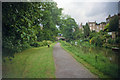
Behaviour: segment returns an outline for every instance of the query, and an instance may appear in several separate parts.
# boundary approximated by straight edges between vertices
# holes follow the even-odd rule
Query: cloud
[[[87,18],[88,17],[92,17],[98,15],[105,14],[105,15],[118,13],[118,3],[116,2],[103,2],[101,3],[95,2],[91,5],[92,7],[91,11],[90,9],[89,12],[86,13]]]
[[[97,21],[98,23],[101,22],[106,21],[106,17],[110,14],[113,15],[117,13],[118,11],[118,3],[116,3],[120,0],[69,0],[69,3],[68,0],[63,0],[65,1],[61,0],[54,0],[58,3],[58,7],[64,8],[63,13],[66,14],[67,14],[74,18],[77,23],[80,24],[82,22],[84,24],[89,21]]]

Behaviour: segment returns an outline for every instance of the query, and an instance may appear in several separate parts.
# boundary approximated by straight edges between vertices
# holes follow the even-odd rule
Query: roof
[[[95,22],[87,22],[90,23],[97,23]]]

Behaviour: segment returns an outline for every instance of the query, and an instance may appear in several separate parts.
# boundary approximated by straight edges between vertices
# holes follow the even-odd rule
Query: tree
[[[116,15],[110,20],[109,25],[109,29],[108,27],[109,31],[113,31],[117,32],[119,28],[118,29],[119,25],[119,20],[118,22],[119,19],[117,15]]]
[[[105,26],[104,31],[109,31],[109,23],[106,25]]]
[[[84,30],[84,37],[87,38],[90,34],[90,29],[88,24],[87,22],[85,26],[83,26]]]
[[[59,24],[61,32],[62,32],[64,36],[67,40],[68,41],[77,39],[76,38],[76,34],[78,29],[78,25],[76,23],[74,19],[67,15],[63,15],[65,16],[62,16],[61,21]]]
[[[37,41],[48,40],[54,40],[56,35],[57,35],[58,30],[57,30],[56,26],[58,23],[60,19],[62,9],[57,7],[57,4],[54,2],[50,2],[30,3],[18,3],[20,2],[15,3],[11,2],[12,3],[3,3],[2,6],[2,15],[3,13],[2,20],[3,20],[2,27],[3,31],[2,36],[3,45],[2,45],[4,50],[10,50],[7,52],[11,52],[10,51],[14,53],[17,52],[19,52],[28,47],[33,43]],[[43,28],[42,30],[41,28],[41,24]]]

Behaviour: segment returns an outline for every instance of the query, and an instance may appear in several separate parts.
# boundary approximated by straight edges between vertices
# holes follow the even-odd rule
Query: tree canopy
[[[61,17],[61,20],[59,24],[61,32],[62,32],[67,41],[74,40],[78,37],[76,36],[79,29],[78,30],[78,26],[74,19],[67,15],[65,15]]]
[[[87,38],[90,34],[90,29],[88,24],[87,22],[85,26],[83,26],[84,30],[84,37]]]
[[[13,52],[18,52],[28,47],[28,45],[29,45],[37,41],[48,40],[55,40],[55,36],[57,35],[58,29],[56,28],[56,24],[57,26],[59,21],[62,13],[62,8],[58,8],[57,5],[57,3],[53,2],[39,2],[37,3],[33,2],[31,3],[27,2],[23,3],[15,2],[11,2],[7,3],[2,3],[2,22],[2,32],[3,49],[12,51]]]
[[[79,29],[77,24],[73,18],[68,15],[63,15],[62,12],[62,8],[58,8],[56,2],[34,2],[30,3],[30,2],[21,3],[17,2],[13,2],[5,3],[3,1],[2,6],[2,27],[2,36],[3,46],[2,44],[3,50],[3,54],[6,50],[10,53],[20,52],[21,51],[29,47],[30,46],[32,46],[32,44],[39,41],[48,40],[55,41],[56,39],[57,34],[60,32],[63,34],[67,41],[78,39],[79,39],[81,34],[79,34]],[[59,31],[58,29],[56,26],[59,26]]]
[[[117,15],[116,15],[110,20],[109,24],[109,28],[108,26],[109,31],[118,31],[119,27],[119,19]]]

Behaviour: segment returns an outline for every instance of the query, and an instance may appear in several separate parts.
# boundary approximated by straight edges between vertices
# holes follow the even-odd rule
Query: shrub
[[[120,43],[120,38],[118,36],[115,40],[115,44]]]
[[[34,42],[30,45],[36,47],[47,46],[49,43],[49,45],[53,42],[49,41],[45,41],[45,40],[41,42]]]
[[[30,45],[36,47],[40,47],[40,46],[39,42],[33,42],[35,43],[31,43]]]
[[[114,44],[115,42],[116,41],[111,38],[109,38],[108,41],[109,44]]]
[[[48,44],[52,44],[52,41],[47,41]]]
[[[3,43],[2,47],[3,53],[5,56],[9,56],[10,57],[14,55],[14,53],[17,53],[22,51],[30,47],[29,43],[27,42],[23,42],[20,40],[18,40],[14,41],[15,38],[11,36],[9,37],[4,37],[3,39]]]
[[[108,48],[112,48],[112,45],[107,43],[106,43],[102,45],[103,47]]]
[[[98,36],[94,37],[92,37],[90,41],[91,41],[91,43],[97,46],[102,46],[102,45],[104,41],[104,39],[102,37]]]

